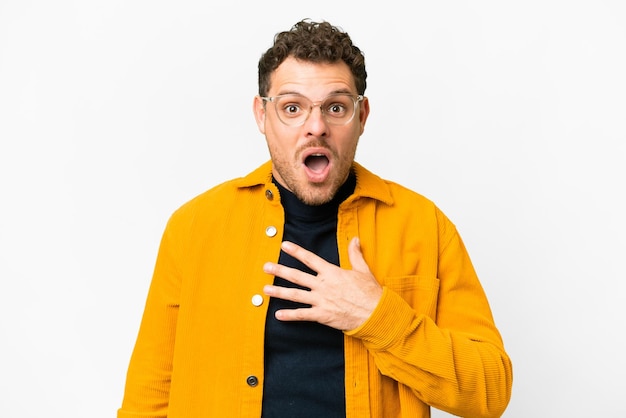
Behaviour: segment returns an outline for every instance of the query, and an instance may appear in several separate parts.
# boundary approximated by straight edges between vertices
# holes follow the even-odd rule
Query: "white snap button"
[[[265,231],[267,236],[269,237],[273,237],[277,234],[277,230],[276,227],[272,226],[268,226]]]
[[[257,307],[262,305],[263,303],[263,296],[259,294],[255,294],[252,298],[252,304]]]

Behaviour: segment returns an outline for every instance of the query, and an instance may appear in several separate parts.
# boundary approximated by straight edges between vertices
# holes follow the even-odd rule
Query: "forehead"
[[[340,61],[333,63],[316,63],[298,60],[290,56],[271,74],[269,95],[271,96],[288,93],[298,93],[314,99],[321,98],[333,92],[348,92],[356,94],[356,87],[354,78],[346,62]]]

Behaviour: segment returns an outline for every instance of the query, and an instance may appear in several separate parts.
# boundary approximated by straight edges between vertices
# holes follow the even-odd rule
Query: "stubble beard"
[[[286,161],[281,154],[270,148],[270,153],[273,163],[273,168],[284,182],[283,186],[289,189],[299,200],[308,205],[313,206],[318,206],[330,202],[334,197],[339,189],[347,179],[355,157],[356,147],[352,150],[351,154],[341,158],[332,150],[326,147],[332,155],[335,165],[334,172],[338,174],[331,173],[327,181],[321,184],[309,182],[305,179],[300,180],[297,174],[301,169],[299,156],[302,150],[311,146],[320,146],[316,143],[314,144],[308,144],[296,152],[296,156],[292,164]]]

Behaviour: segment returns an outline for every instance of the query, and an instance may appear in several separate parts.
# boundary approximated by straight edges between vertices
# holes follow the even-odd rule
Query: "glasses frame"
[[[364,99],[365,95],[354,95],[350,93],[332,93],[330,94],[320,101],[314,102],[307,97],[303,95],[295,93],[287,93],[275,96],[260,96],[264,103],[270,102],[274,103],[274,108],[279,121],[285,125],[291,127],[300,127],[306,123],[315,107],[319,107],[324,120],[329,124],[335,126],[345,126],[351,122],[356,114],[358,104]],[[306,116],[302,121],[296,124],[287,123],[280,117],[280,113],[277,108],[277,100],[287,96],[295,96],[303,98],[307,100],[311,103]],[[342,123],[337,123],[328,118],[326,112],[322,107],[322,104],[326,102],[330,98],[335,96],[344,96],[352,98],[354,103],[353,112],[349,119]]]

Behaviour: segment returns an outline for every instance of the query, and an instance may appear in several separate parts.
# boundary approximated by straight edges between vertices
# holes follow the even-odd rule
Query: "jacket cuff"
[[[405,300],[401,298],[398,294],[384,286],[382,296],[377,306],[372,314],[361,326],[349,331],[345,331],[346,335],[360,339],[367,345],[368,349],[379,351],[387,350],[400,340],[415,318],[415,313]]]

